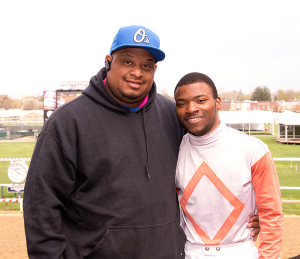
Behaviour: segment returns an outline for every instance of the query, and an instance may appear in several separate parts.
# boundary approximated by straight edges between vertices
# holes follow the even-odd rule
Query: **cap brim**
[[[126,48],[141,48],[146,50],[152,54],[155,57],[156,61],[160,61],[164,60],[165,56],[165,53],[159,49],[157,48],[143,46],[131,45],[125,44],[127,45],[118,46],[118,48],[112,49],[110,54],[114,51],[115,51]]]

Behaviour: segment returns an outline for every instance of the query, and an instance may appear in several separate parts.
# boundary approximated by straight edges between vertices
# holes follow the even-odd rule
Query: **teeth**
[[[196,118],[188,119],[188,121],[196,121],[201,120],[202,117],[200,117]]]

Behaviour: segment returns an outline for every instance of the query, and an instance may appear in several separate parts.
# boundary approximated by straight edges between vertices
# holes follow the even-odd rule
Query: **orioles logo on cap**
[[[134,41],[137,43],[141,43],[141,42],[145,43],[149,43],[149,40],[144,29],[140,29],[135,33],[134,37]],[[138,37],[139,36],[141,37]]]

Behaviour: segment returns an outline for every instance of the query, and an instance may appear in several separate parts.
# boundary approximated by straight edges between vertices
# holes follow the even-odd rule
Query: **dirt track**
[[[8,214],[4,212],[0,212],[0,236],[1,240],[0,245],[0,259],[28,259],[26,251],[26,245],[24,229],[23,218],[21,213],[17,212],[12,212]],[[300,216],[289,216],[285,215],[284,218],[284,227],[283,244],[281,254],[281,259],[287,259],[295,256],[300,254]]]

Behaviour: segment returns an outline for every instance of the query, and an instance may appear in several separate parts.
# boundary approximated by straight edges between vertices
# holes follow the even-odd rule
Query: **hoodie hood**
[[[86,95],[93,100],[118,113],[123,114],[127,114],[134,113],[134,112],[123,106],[116,101],[107,90],[103,82],[103,81],[106,77],[106,69],[102,68],[96,75],[91,78],[89,85],[82,93]],[[156,85],[154,81],[153,84],[148,95],[148,100],[146,104],[137,111],[135,112],[142,112],[143,109],[147,109],[151,103],[152,103],[155,98],[156,94]]]

